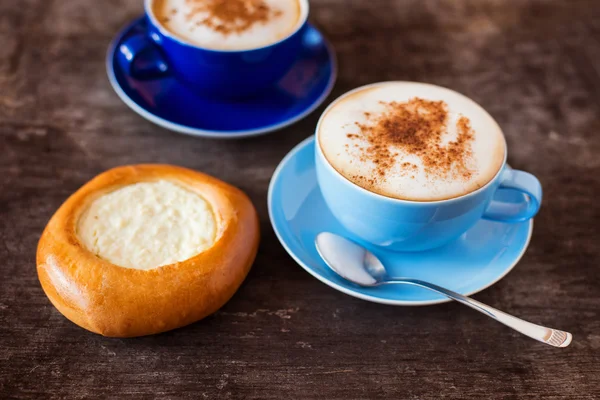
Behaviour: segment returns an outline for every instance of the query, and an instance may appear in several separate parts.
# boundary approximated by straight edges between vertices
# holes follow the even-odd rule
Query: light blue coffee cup
[[[458,238],[482,218],[505,223],[519,223],[533,218],[539,210],[542,199],[542,188],[538,179],[529,173],[512,169],[506,163],[506,150],[502,166],[490,182],[478,189],[462,196],[446,200],[436,201],[412,201],[395,199],[371,192],[351,182],[333,168],[324,155],[320,145],[319,132],[323,117],[334,104],[365,87],[347,93],[334,101],[322,115],[316,130],[316,168],[319,187],[327,205],[335,217],[348,231],[351,235],[350,239],[367,242],[394,251],[420,251],[439,247]],[[472,103],[472,112],[489,121],[490,129],[500,129],[494,119],[481,107],[473,101],[457,93],[452,92],[463,100]],[[522,202],[504,201],[515,196],[503,196],[503,190],[513,190],[523,193]],[[437,87],[441,90],[448,91],[448,89]],[[431,89],[432,85],[423,84]]]

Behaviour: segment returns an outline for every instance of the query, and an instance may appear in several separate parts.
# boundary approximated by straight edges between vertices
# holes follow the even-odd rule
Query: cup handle
[[[524,171],[514,170],[507,168],[503,173],[501,182],[497,190],[507,189],[518,191],[526,195],[524,201],[517,203],[506,202],[492,199],[482,218],[485,219],[509,223],[516,223],[526,221],[534,217],[537,213],[541,205],[542,197],[542,188],[538,179],[533,175]]]
[[[123,41],[119,47],[118,56],[119,63],[125,72],[130,76],[139,80],[149,80],[162,78],[169,73],[169,68],[167,62],[151,40],[145,34],[139,34],[130,37]],[[146,53],[146,56],[144,60],[146,65],[140,66],[136,62],[141,54]]]

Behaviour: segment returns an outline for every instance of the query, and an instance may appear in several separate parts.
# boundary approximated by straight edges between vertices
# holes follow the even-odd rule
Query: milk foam
[[[474,191],[488,183],[497,173],[503,164],[505,152],[505,141],[500,128],[490,115],[473,101],[462,95],[447,89],[431,85],[407,82],[385,82],[364,87],[343,96],[332,104],[322,117],[317,130],[318,143],[325,157],[336,170],[350,181],[372,192],[399,199],[418,201],[434,201],[457,197]],[[432,101],[444,101],[448,111],[446,130],[440,139],[442,147],[455,140],[458,134],[457,123],[462,116],[469,119],[473,138],[470,142],[466,165],[469,171],[466,177],[431,173],[420,155],[414,154],[401,147],[390,146],[391,153],[395,154],[393,164],[387,171],[383,177],[378,174],[378,167],[371,157],[365,156],[370,144],[360,126],[371,124],[373,120],[387,112],[386,104],[392,102],[403,103],[416,98]]]
[[[209,15],[205,12],[193,12],[195,4],[202,4],[203,0],[154,0],[153,5],[153,13],[160,23],[175,35],[195,45],[205,48],[219,50],[244,50],[263,47],[269,45],[285,38],[294,32],[305,18],[307,11],[307,3],[303,0],[263,0],[264,4],[275,14],[265,22],[256,22],[247,29],[241,32],[221,32],[201,22]],[[193,17],[188,17],[191,13]]]
[[[104,195],[94,201],[79,219],[77,230],[80,241],[92,252],[115,265],[127,268],[146,270],[188,259],[208,248],[214,243],[216,232],[216,224],[215,217],[209,205],[200,195],[168,181],[158,181],[133,184]]]

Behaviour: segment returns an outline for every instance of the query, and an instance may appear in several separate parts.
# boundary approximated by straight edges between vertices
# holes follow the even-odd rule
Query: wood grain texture
[[[346,296],[318,282],[296,265],[279,244],[267,220],[266,193],[270,177],[279,160],[298,142],[312,133],[322,107],[300,123],[272,135],[245,140],[227,141],[204,140],[175,134],[148,123],[128,109],[109,88],[103,61],[109,42],[119,28],[142,12],[141,0],[71,1],[49,0],[0,1],[0,289],[0,398],[288,399],[600,399],[600,205],[600,2],[593,0],[312,0],[311,20],[330,38],[337,51],[340,63],[339,79],[331,98],[362,84],[393,79],[424,81],[446,86],[467,94],[488,109],[506,131],[511,165],[535,173],[544,185],[545,197],[530,247],[518,267],[500,282],[474,298],[535,322],[572,331],[575,342],[563,351],[538,344],[456,303],[417,308],[383,307]],[[79,328],[57,313],[42,292],[35,271],[35,247],[46,222],[67,196],[99,172],[120,164],[145,162],[177,164],[212,174],[245,190],[256,205],[261,218],[262,242],[254,268],[238,293],[219,313],[191,326],[156,336],[124,340],[102,338]]]

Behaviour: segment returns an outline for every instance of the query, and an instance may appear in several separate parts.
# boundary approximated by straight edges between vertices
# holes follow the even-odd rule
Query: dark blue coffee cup
[[[245,50],[219,50],[203,48],[175,35],[162,26],[153,13],[152,0],[145,0],[145,13],[147,24],[147,32],[130,37],[121,44],[118,53],[119,64],[128,75],[139,80],[148,80],[174,77],[193,90],[207,95],[219,97],[241,97],[254,94],[270,86],[283,77],[296,60],[302,45],[303,32],[306,28],[309,7],[307,0],[298,0],[301,7],[301,20],[294,32],[279,41],[263,47]]]

